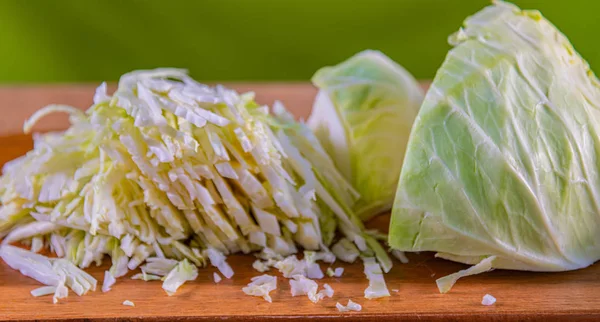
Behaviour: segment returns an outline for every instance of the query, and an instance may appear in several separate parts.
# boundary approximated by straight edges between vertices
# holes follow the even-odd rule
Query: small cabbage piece
[[[109,271],[105,271],[104,279],[103,283],[102,288],[101,287],[102,292],[106,292],[110,291],[112,287],[116,282],[116,280]]]
[[[167,293],[170,296],[174,295],[178,288],[182,285],[187,281],[191,281],[196,279],[198,275],[197,267],[189,262],[186,258],[182,261],[181,261],[165,276],[162,287]]]
[[[357,54],[339,65],[322,68],[313,76],[312,81],[320,90],[316,98],[312,112],[307,122],[343,174],[359,192],[361,197],[354,208],[362,220],[391,209],[407,142],[411,127],[423,98],[423,91],[415,79],[402,67],[380,52],[368,50]]]
[[[132,276],[131,279],[141,280],[146,281],[161,280],[162,278],[161,276],[150,274],[148,274],[143,271],[141,272],[143,273],[139,273]]]
[[[219,283],[222,279],[220,275],[218,273],[214,272],[213,275],[213,279],[215,283]]]
[[[341,277],[344,271],[344,268],[340,267],[335,268],[335,270],[330,267],[328,269],[327,267],[326,274],[330,277]]]
[[[161,258],[155,257],[151,257],[146,259],[146,263],[141,268],[142,273],[155,275],[162,276],[166,276],[170,272],[178,265],[178,261],[171,259]]]
[[[30,292],[32,296],[36,297],[50,295],[55,293],[57,289],[57,287],[55,286],[44,286],[35,289]]]
[[[258,259],[253,262],[252,267],[256,270],[262,273],[270,270],[270,267],[264,262]]]
[[[330,277],[331,277],[335,274],[334,270],[330,267],[328,267],[326,271],[326,275]]]
[[[348,304],[345,306],[338,302],[336,304],[336,308],[341,312],[356,311],[360,311],[362,310],[362,306],[360,304],[356,303],[351,300],[348,300]]]
[[[318,303],[325,295],[325,293],[318,293],[318,284],[314,281],[302,275],[295,275],[289,280],[291,293],[292,297],[303,295],[307,295],[310,301],[314,303]]]
[[[271,303],[272,300],[269,293],[277,288],[277,277],[264,274],[264,275],[253,277],[248,285],[241,290],[247,295],[263,297],[267,302]]]
[[[208,259],[210,259],[211,265],[217,268],[225,278],[230,279],[234,274],[234,273],[230,265],[226,262],[226,258],[222,253],[217,250],[213,248],[208,248],[206,251]]]
[[[436,283],[441,294],[442,293],[447,293],[457,281],[459,279],[463,277],[474,275],[489,271],[493,269],[493,263],[496,258],[495,256],[491,256],[484,259],[475,265],[467,269],[463,270],[457,272],[443,277],[436,280]]]
[[[287,278],[291,278],[296,275],[301,275],[313,279],[323,279],[324,274],[316,260],[322,260],[329,263],[333,262],[335,258],[331,252],[322,252],[304,251],[304,258],[300,260],[294,255],[289,256],[282,260],[274,262],[272,266],[278,269],[283,276]],[[258,261],[253,264],[254,268],[260,271],[269,269],[269,266],[262,262]]]
[[[322,297],[326,297],[330,298],[334,295],[334,291],[332,287],[328,284],[323,284],[323,289],[318,292],[318,295]]]
[[[133,302],[129,300],[125,300],[122,304],[122,305],[127,306],[135,307],[135,306],[134,302]]]
[[[321,279],[324,277],[324,273],[322,271],[318,263],[312,263],[307,266],[307,272],[306,276],[309,278],[314,279]]]
[[[369,299],[373,299],[377,298],[391,296],[387,288],[380,265],[376,261],[373,257],[368,257],[363,259],[364,267],[364,273],[369,281],[369,286],[365,289],[364,294],[365,298]]]
[[[468,18],[461,29],[450,37],[451,49],[428,91],[412,130],[402,171],[390,225],[389,243],[393,248],[403,251],[436,251],[438,257],[468,264],[480,264],[479,273],[494,268],[534,271],[564,271],[585,268],[600,259],[600,97],[600,83],[566,37],[537,11],[521,10],[512,4],[497,2]]]
[[[341,238],[332,248],[332,251],[338,259],[348,263],[353,263],[357,259],[360,254],[359,250],[356,247],[351,241],[345,238]]]
[[[496,298],[493,296],[489,294],[485,294],[482,299],[482,300],[481,304],[486,306],[490,306],[494,304],[496,302]]]
[[[338,268],[335,268],[333,275],[335,277],[341,277],[344,271],[344,268],[340,267],[336,267]]]
[[[275,263],[274,267],[278,269],[282,275],[286,278],[291,278],[296,275],[301,275],[306,276],[307,266],[307,262],[304,260],[299,260],[295,255],[291,255],[280,261]]]

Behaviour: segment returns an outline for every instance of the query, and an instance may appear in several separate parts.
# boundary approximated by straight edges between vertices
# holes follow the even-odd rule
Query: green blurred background
[[[307,80],[320,67],[336,63],[363,49],[379,49],[406,67],[417,77],[423,79],[432,78],[449,48],[445,39],[462,24],[463,19],[491,2],[487,0],[232,0],[165,1],[137,0],[0,0],[0,83],[80,82],[118,79],[119,75],[132,69],[162,67],[181,67],[189,69],[195,78],[208,81],[279,80]],[[600,1],[582,0],[555,1],[549,0],[514,0],[521,8],[537,8],[565,33],[593,67],[600,65],[600,44],[596,36],[600,30]]]

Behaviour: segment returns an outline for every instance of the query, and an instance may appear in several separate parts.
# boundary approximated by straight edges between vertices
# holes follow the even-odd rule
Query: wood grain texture
[[[221,319],[240,321],[262,321],[266,319],[295,319],[389,321],[408,320],[469,321],[473,320],[492,321],[600,321],[600,266],[564,273],[531,273],[500,270],[463,279],[459,281],[450,293],[442,295],[437,290],[434,279],[467,267],[459,264],[433,258],[431,254],[408,254],[410,264],[396,263],[391,272],[385,276],[389,289],[398,289],[388,298],[369,300],[363,298],[363,292],[367,285],[361,264],[334,263],[333,267],[343,266],[346,270],[341,278],[324,278],[318,284],[329,283],[335,291],[334,297],[313,305],[305,296],[291,298],[288,280],[278,275],[278,289],[272,293],[273,303],[267,303],[262,299],[245,295],[241,290],[253,276],[261,275],[251,268],[252,256],[230,256],[228,260],[235,270],[234,278],[215,284],[212,279],[213,268],[202,269],[197,280],[186,284],[171,298],[161,289],[161,282],[144,282],[122,277],[108,294],[98,290],[82,297],[73,294],[54,306],[50,297],[33,298],[28,292],[41,285],[35,281],[19,274],[0,261],[0,320],[26,320],[145,321],[174,320],[183,321]],[[4,115],[3,122],[11,126],[11,130],[2,133],[14,133],[20,126],[14,126],[39,106],[53,102],[67,103],[86,107],[94,87],[87,86],[0,89],[0,111]],[[283,100],[297,116],[307,116],[315,91],[309,84],[267,84],[247,85],[233,85],[239,89],[255,89],[261,103],[269,103],[276,98]],[[22,135],[0,136],[0,164],[25,153],[32,146],[30,137]],[[334,307],[337,301],[345,304],[349,298],[364,306],[361,312],[341,314]],[[370,226],[386,230],[389,217],[383,214],[370,222]],[[491,307],[481,306],[481,298],[488,293],[496,297],[498,302]],[[108,264],[87,270],[101,282]],[[45,124],[44,129],[53,129],[65,124]],[[122,306],[124,300],[134,301],[135,307]],[[12,111],[6,110],[9,101]]]

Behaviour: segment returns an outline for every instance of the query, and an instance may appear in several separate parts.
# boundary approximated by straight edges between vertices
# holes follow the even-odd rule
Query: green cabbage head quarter
[[[424,95],[418,83],[409,72],[379,51],[366,50],[335,66],[322,68],[313,77],[312,81],[320,90],[316,98],[312,113],[307,123],[314,132],[340,171],[360,193],[361,197],[354,207],[355,212],[363,219],[391,209],[406,147],[411,128]]]
[[[600,259],[600,83],[564,35],[537,11],[521,10],[513,5],[498,1],[465,21],[464,27],[450,37],[451,49],[428,91],[412,129],[395,199],[389,238],[392,247],[402,251],[435,251],[439,257],[468,264],[480,264],[490,269],[494,268],[537,271],[564,271],[585,268]],[[448,290],[443,284],[440,290]]]

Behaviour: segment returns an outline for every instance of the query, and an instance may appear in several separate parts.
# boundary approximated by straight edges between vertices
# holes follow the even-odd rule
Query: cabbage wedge
[[[424,94],[418,83],[409,72],[379,51],[366,50],[335,66],[321,68],[312,78],[313,83],[320,89],[307,124],[314,132],[343,175],[350,181],[360,194],[360,198],[354,207],[355,212],[364,220],[380,213],[391,209],[409,134]]]
[[[482,272],[494,268],[537,271],[563,271],[583,268],[600,259],[600,83],[564,35],[537,11],[522,10],[511,4],[498,1],[465,21],[463,28],[448,39],[453,46],[431,85],[412,130],[400,178],[391,221],[389,242],[393,248],[403,251],[436,251],[438,257],[469,264],[478,264],[477,271]],[[439,290],[450,289],[442,285]]]

